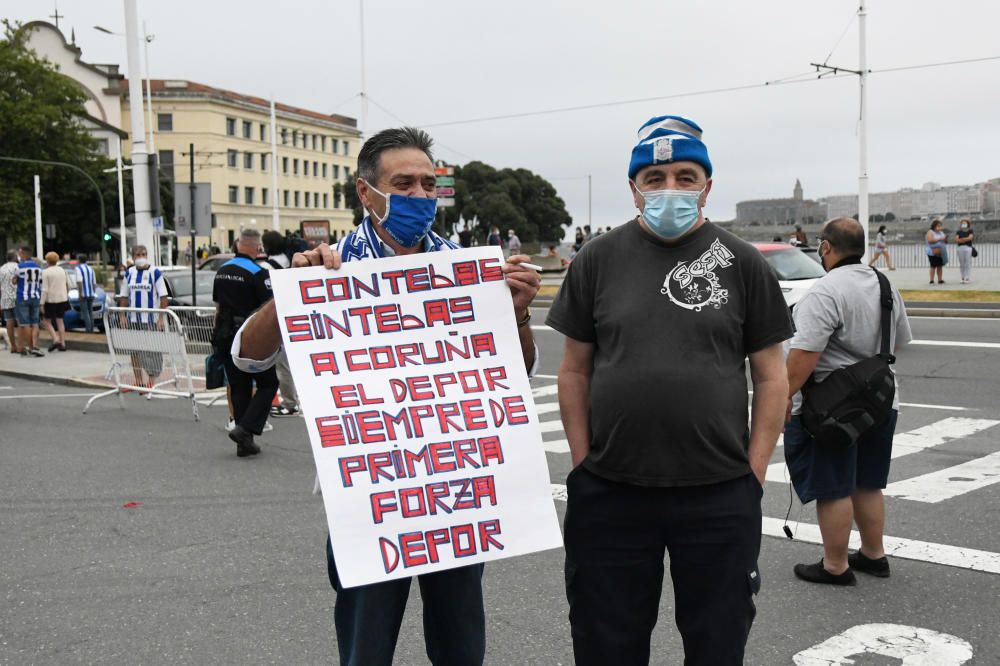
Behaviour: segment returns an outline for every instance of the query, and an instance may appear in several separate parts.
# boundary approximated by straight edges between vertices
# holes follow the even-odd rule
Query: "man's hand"
[[[342,264],[340,254],[336,252],[326,243],[322,243],[312,250],[294,254],[291,263],[291,267],[295,268],[300,267],[306,267],[322,265],[329,269],[338,270]]]
[[[532,269],[526,268],[520,265],[523,262],[527,262],[531,259],[526,255],[519,254],[510,256],[502,267],[506,280],[511,292],[515,314],[519,320],[524,318],[532,301],[539,291],[540,283],[540,275]]]

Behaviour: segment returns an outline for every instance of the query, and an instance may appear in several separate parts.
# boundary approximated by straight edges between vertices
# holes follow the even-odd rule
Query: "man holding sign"
[[[431,231],[436,207],[436,183],[429,135],[419,129],[403,128],[383,131],[366,140],[359,154],[356,189],[368,214],[357,229],[332,248],[325,244],[293,257],[292,267],[323,266],[336,271],[344,263],[451,250],[459,247]],[[434,665],[481,665],[485,655],[485,620],[481,587],[482,563],[441,570],[417,576],[424,605],[424,627],[427,653]],[[337,593],[335,621],[342,665],[390,666],[412,579],[405,577],[350,588],[343,585],[329,539],[327,549],[329,577]],[[233,358],[237,366],[253,373],[271,367],[281,352],[282,332],[276,305],[272,300],[245,323],[233,344]],[[533,368],[537,361],[528,308],[540,286],[539,274],[521,265],[529,257],[516,255],[496,267],[496,279],[506,280],[513,303],[521,358],[526,368]],[[398,476],[407,468],[401,456],[377,460],[378,454],[350,456],[352,462],[343,464],[345,487],[388,475],[385,465]],[[470,467],[490,465],[500,454],[490,437],[452,442],[449,461],[468,461]],[[433,384],[442,394],[457,382],[477,382],[474,386],[487,386],[501,381],[499,374],[490,375],[487,369],[478,377],[449,372],[448,364],[435,371]],[[372,519],[377,523],[406,509],[391,493],[377,500],[372,495]],[[364,405],[376,400],[365,394],[363,383],[334,388],[334,401]],[[332,283],[316,286],[308,279],[302,283],[302,303],[334,301]],[[323,326],[338,327],[326,310],[305,316],[304,335],[325,335]],[[494,489],[474,484],[449,506],[449,511],[459,509],[459,501],[474,504]],[[390,380],[393,390],[412,396],[432,389],[396,378]],[[449,315],[458,320],[466,305],[461,298],[448,299]],[[467,410],[454,418],[468,424],[484,421],[484,414]],[[390,562],[385,553],[399,550],[391,546],[382,550],[386,572],[400,570],[399,561]],[[397,327],[417,320],[414,315],[395,313],[391,324]],[[494,534],[481,524],[476,539],[490,545]],[[358,373],[374,364],[374,358],[358,360]],[[378,275],[372,271],[365,290],[373,289]],[[430,406],[418,406],[406,414],[413,415]],[[439,507],[444,500],[439,496],[428,505]],[[399,423],[386,421],[380,433]],[[419,421],[407,421],[407,427],[420,428]],[[428,493],[444,483],[427,484]],[[427,554],[434,547],[427,532]],[[436,443],[437,454],[443,455],[441,443]],[[375,319],[379,327],[390,319]],[[329,354],[331,368],[336,356]]]

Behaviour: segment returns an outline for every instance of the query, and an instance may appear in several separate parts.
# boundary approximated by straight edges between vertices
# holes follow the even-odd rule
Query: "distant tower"
[[[800,179],[796,179],[796,182],[793,191],[793,198],[797,201],[803,201],[803,189],[799,180]]]

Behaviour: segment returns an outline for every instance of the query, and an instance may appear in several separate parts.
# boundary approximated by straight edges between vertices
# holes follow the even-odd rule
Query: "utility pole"
[[[593,232],[592,219],[592,177],[589,173],[587,177],[588,183],[588,224]]]
[[[859,76],[859,165],[858,188],[858,220],[864,230],[865,244],[865,253],[862,260],[867,263],[869,251],[869,211],[868,188],[867,143],[867,98],[868,76],[866,48],[866,17],[865,0],[860,0],[858,11],[859,33],[859,69],[855,70],[841,67],[831,66],[824,63],[810,63],[819,74],[820,78],[829,74],[836,74],[840,72],[849,72]]]
[[[119,136],[117,142],[116,165],[118,192],[120,231],[120,254],[119,263],[125,266],[127,257],[127,246],[125,216],[125,207],[123,189],[122,158],[122,146],[121,139]]]
[[[361,131],[361,141],[363,146],[366,136],[369,132],[368,123],[368,100],[366,84],[365,50],[364,39],[364,0],[359,0],[360,14],[360,44],[361,56],[360,60],[361,70],[361,100],[362,104],[361,113],[362,118]]]
[[[129,90],[133,173],[133,184],[136,236],[137,243],[145,246],[152,251],[154,238],[151,214],[150,183],[142,104],[142,71],[140,64],[138,20],[136,10],[136,0],[124,0]]]
[[[196,195],[197,187],[195,181],[195,162],[194,143],[189,143],[189,185],[190,207],[190,224],[189,229],[192,254],[191,272],[192,284],[192,306],[197,306],[197,286],[196,277],[197,263],[196,240]]]
[[[270,104],[271,158],[272,206],[272,229],[276,231],[280,231],[280,218],[278,202],[278,181],[277,170],[278,166],[277,155],[277,142],[276,105],[273,97]]]
[[[44,257],[43,244],[42,222],[40,192],[40,175],[34,174],[34,196],[35,218],[36,252],[38,257]]]

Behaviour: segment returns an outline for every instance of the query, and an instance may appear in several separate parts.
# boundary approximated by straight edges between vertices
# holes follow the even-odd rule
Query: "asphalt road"
[[[264,453],[255,459],[237,459],[224,431],[225,407],[201,407],[203,420],[195,423],[184,400],[125,398],[125,411],[112,398],[97,403],[85,417],[79,411],[91,391],[0,377],[0,664],[334,663],[337,651],[332,627],[335,596],[327,583],[323,550],[325,523],[321,501],[312,493],[313,463],[301,418],[280,419],[262,438]],[[912,662],[938,664],[1000,664],[1000,534],[996,529],[1000,487],[988,475],[1000,436],[1000,320],[914,319],[915,344],[898,355],[903,408],[897,429],[916,450],[894,461],[890,482],[904,494],[888,498],[888,533],[910,559],[894,558],[892,579],[861,577],[856,588],[832,589],[798,582],[790,572],[794,563],[818,560],[821,547],[808,541],[814,508],[791,506],[799,540],[765,536],[760,561],[763,585],[747,653],[747,664],[791,664],[795,655],[857,625],[906,625],[911,645],[944,641],[950,647],[942,659],[959,659],[967,642],[973,660]],[[489,564],[484,581],[488,601],[488,664],[572,664],[560,550]],[[653,664],[681,664],[682,653],[672,619],[672,593],[667,582],[653,639]],[[413,589],[397,652],[398,664],[425,664],[418,590]],[[563,346],[559,333],[536,327],[543,362],[535,387],[554,384]],[[778,480],[767,482],[763,511],[776,531],[789,503],[788,485],[780,479],[781,448],[773,460]],[[570,466],[559,429],[544,435],[552,484],[562,484]],[[852,664],[898,664],[900,659],[868,655]],[[949,496],[935,501],[905,497],[930,488]],[[912,629],[926,629],[956,637],[955,642]],[[539,405],[557,401],[552,393],[536,398]],[[895,631],[884,627],[868,630],[868,636]],[[536,310],[532,321],[544,321],[544,310]],[[548,411],[542,421],[558,419],[557,411]]]

